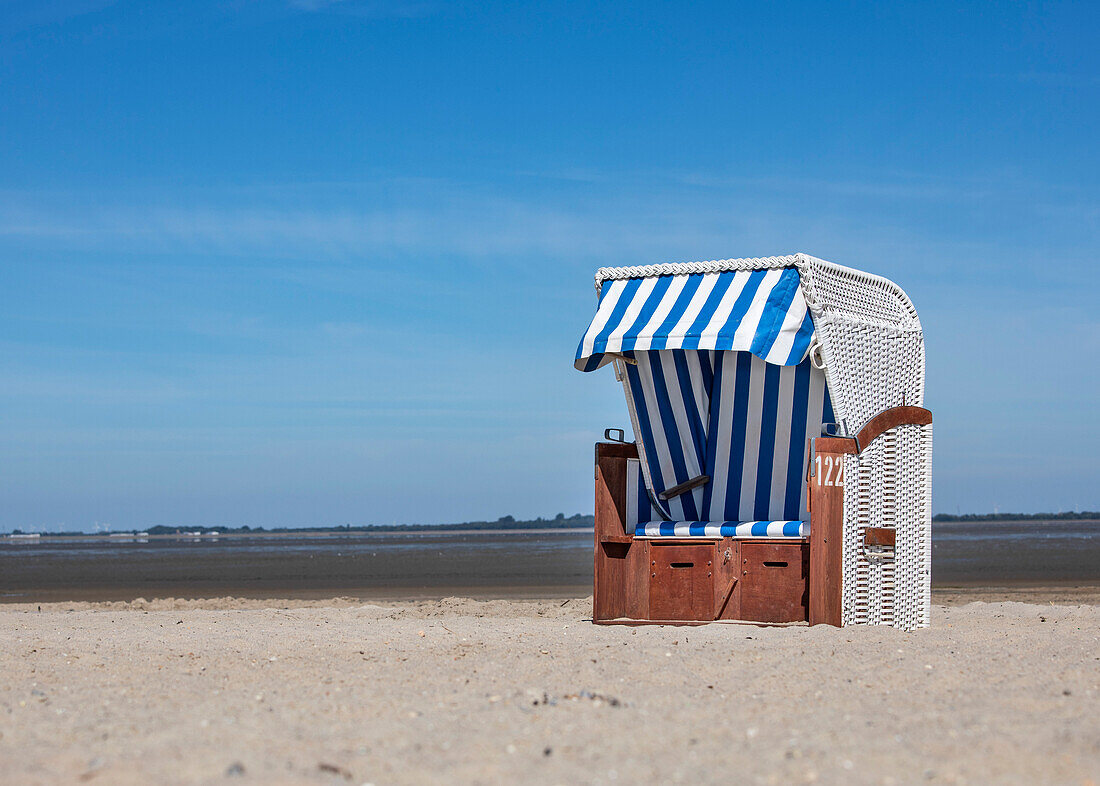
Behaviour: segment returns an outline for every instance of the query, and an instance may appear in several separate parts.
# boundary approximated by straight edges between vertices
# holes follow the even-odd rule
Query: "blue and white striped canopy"
[[[773,365],[797,365],[806,357],[815,330],[800,286],[799,275],[795,268],[772,269],[621,279],[607,282],[602,289],[598,309],[576,352],[575,368],[589,372],[611,361],[612,355],[646,350],[685,349],[746,351]]]

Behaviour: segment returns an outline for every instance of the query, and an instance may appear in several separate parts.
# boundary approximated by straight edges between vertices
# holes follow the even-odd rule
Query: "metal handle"
[[[819,370],[824,370],[826,365],[823,357],[822,346],[820,342],[815,338],[810,347],[807,354],[813,367]]]
[[[887,546],[880,546],[877,548],[889,549],[889,552],[870,552],[868,545],[863,545],[862,550],[864,558],[869,561],[879,559],[895,559],[895,547]]]

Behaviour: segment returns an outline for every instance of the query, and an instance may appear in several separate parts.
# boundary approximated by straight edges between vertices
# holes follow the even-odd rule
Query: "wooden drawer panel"
[[[742,576],[740,618],[747,620],[766,622],[790,622],[808,620],[808,547],[805,543],[761,542],[741,542]]]
[[[655,620],[714,620],[714,609],[713,562],[716,548],[713,543],[695,544],[670,544],[650,543],[650,563],[649,618]]]

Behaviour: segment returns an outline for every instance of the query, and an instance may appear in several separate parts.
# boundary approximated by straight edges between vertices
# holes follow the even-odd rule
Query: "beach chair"
[[[907,630],[929,625],[930,606],[932,418],[923,404],[925,370],[923,335],[917,314],[907,295],[891,281],[801,254],[791,256],[601,269],[596,274],[598,309],[577,350],[575,368],[587,372],[611,364],[624,389],[635,442],[625,442],[623,430],[608,429],[596,449],[594,622],[643,621],[688,623],[720,620],[890,625]]]

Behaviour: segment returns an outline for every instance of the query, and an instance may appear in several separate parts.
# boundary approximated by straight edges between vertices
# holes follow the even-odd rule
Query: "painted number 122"
[[[819,455],[815,457],[816,463],[816,476],[818,485],[843,487],[843,473],[844,465],[842,457],[836,457],[834,462],[834,457],[830,455],[823,456]]]

